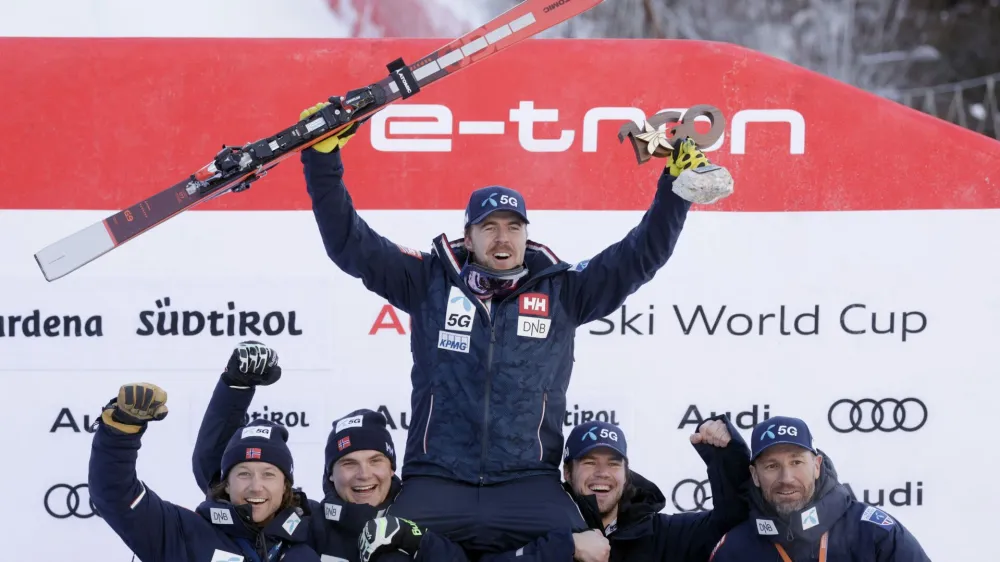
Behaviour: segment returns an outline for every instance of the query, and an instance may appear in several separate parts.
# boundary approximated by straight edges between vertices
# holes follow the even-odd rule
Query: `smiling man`
[[[748,520],[737,526],[719,541],[711,560],[715,562],[754,562],[765,560],[799,561],[803,560],[869,562],[930,562],[919,543],[897,519],[880,509],[856,500],[840,482],[831,460],[816,448],[809,428],[802,419],[779,416],[758,424],[752,432],[752,464],[750,468],[754,486],[750,488],[750,514]]]
[[[563,425],[577,327],[615,312],[627,298],[655,276],[672,255],[692,203],[674,192],[675,179],[708,178],[714,167],[690,139],[678,142],[657,179],[648,208],[634,229],[593,257],[574,266],[558,258],[548,247],[529,240],[527,201],[521,192],[497,184],[472,191],[465,207],[462,236],[453,240],[441,234],[427,253],[401,247],[372,229],[358,214],[346,186],[341,150],[357,129],[353,127],[341,135],[324,140],[301,153],[307,191],[321,238],[329,258],[345,273],[361,280],[365,287],[410,315],[412,366],[411,419],[402,471],[403,486],[388,512],[445,535],[471,553],[497,553],[515,549],[555,529],[580,530],[587,528],[576,506],[562,489],[559,468],[563,446]],[[320,104],[301,112],[300,119],[308,119],[327,104]],[[631,190],[640,186],[622,185],[606,189]],[[375,545],[387,537],[372,536]]]
[[[323,501],[307,500],[312,513],[308,542],[324,560],[360,561],[358,538],[366,523],[383,511],[400,489],[400,479],[395,475],[396,463],[395,447],[384,416],[378,412],[360,408],[333,422],[325,447],[322,489],[324,493]],[[204,490],[217,487],[221,479],[220,464],[230,435],[240,427],[259,386],[273,385],[282,377],[282,370],[275,350],[258,341],[244,341],[234,348],[225,369],[217,382],[199,429],[192,458],[193,471],[200,488]]]
[[[665,497],[656,485],[640,475],[630,466],[625,433],[621,427],[604,422],[591,422],[576,426],[566,441],[563,470],[566,490],[579,506],[591,530],[574,533],[555,531],[515,551],[483,558],[483,562],[608,562],[650,560],[668,560],[674,562],[701,562],[707,559],[718,540],[728,531],[745,519],[747,510],[740,491],[749,481],[749,448],[726,417],[716,416],[703,422],[690,437],[690,441],[706,464],[714,507],[711,511],[673,514],[660,513],[666,505]]]

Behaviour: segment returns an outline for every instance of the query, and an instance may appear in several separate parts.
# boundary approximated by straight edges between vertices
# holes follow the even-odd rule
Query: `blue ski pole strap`
[[[404,63],[402,58],[398,58],[387,65],[389,72],[403,99],[410,97],[420,91],[420,87],[416,78],[408,66]]]

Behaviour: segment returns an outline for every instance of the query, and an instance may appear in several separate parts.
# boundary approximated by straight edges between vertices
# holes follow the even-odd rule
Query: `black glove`
[[[152,383],[130,383],[120,387],[117,397],[111,400],[102,411],[101,419],[103,423],[123,434],[136,434],[150,421],[158,421],[163,419],[168,415],[167,392]]]
[[[229,386],[236,386],[251,387],[261,385],[270,385],[281,378],[281,368],[278,364],[278,355],[276,351],[259,342],[253,341],[243,341],[235,348],[222,375],[222,381]]]
[[[420,543],[424,535],[424,531],[412,521],[388,515],[368,521],[359,537],[359,551],[362,562],[369,562],[377,559],[379,555],[388,552],[399,551],[414,557],[419,549]]]

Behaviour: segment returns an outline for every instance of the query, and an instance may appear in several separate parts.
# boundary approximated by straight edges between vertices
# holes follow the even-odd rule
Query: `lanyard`
[[[237,542],[241,545],[245,553],[254,562],[262,562],[259,555],[247,539],[243,538],[236,538]],[[283,544],[279,541],[272,547],[268,553],[268,562],[275,560],[282,545]]]
[[[828,531],[822,535],[820,543],[819,562],[826,562],[827,556],[827,551]],[[780,544],[774,543],[775,546],[784,562],[792,562],[792,560]]]

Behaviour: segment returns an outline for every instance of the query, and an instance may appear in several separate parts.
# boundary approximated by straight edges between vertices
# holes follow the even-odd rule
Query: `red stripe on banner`
[[[721,147],[707,155],[731,170],[736,182],[736,194],[709,209],[733,211],[773,211],[1000,208],[1000,143],[790,64],[732,45],[683,41],[535,39],[434,85],[378,114],[345,148],[346,181],[359,208],[412,209],[462,209],[472,188],[501,183],[523,191],[532,209],[644,209],[648,204],[663,160],[637,165],[631,145],[618,143],[617,130],[632,115],[649,116],[663,109],[709,104],[721,109],[728,122]],[[386,64],[401,55],[409,63],[441,46],[443,40],[0,38],[0,74],[4,79],[0,126],[6,140],[0,156],[0,207],[16,209],[121,209],[180,180],[210,161],[224,143],[241,144],[267,136],[294,123],[303,108],[383,78]],[[294,210],[310,208],[297,158],[281,164],[249,190],[201,205],[197,209]]]

